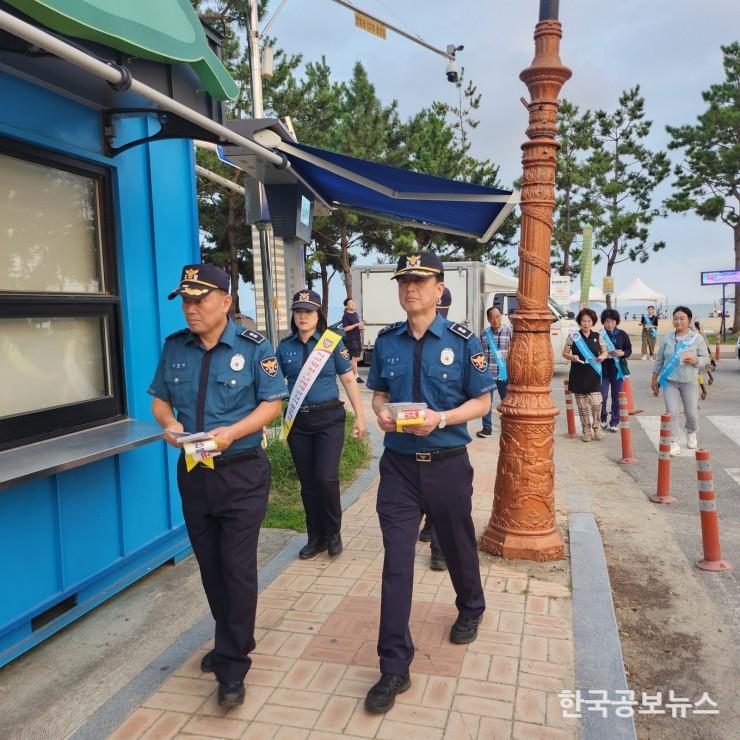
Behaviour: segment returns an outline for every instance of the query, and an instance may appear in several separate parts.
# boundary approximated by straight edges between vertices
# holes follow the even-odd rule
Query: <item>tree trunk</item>
[[[740,283],[735,283],[735,303],[733,325],[733,332],[740,332]],[[735,269],[740,271],[740,221],[733,226],[734,234],[735,268]]]
[[[347,298],[352,298],[352,284],[350,268],[349,249],[349,242],[348,231],[346,221],[340,226],[340,245],[341,251],[340,260],[344,279]]]
[[[236,242],[236,193],[230,192],[228,207],[228,216],[227,235],[229,251],[228,270],[230,276],[232,301],[231,316],[240,312],[239,298],[238,289],[239,273],[238,258]]]
[[[569,245],[561,244],[561,249],[563,256],[562,264],[560,272],[561,276],[570,276],[570,253],[572,242]]]
[[[320,266],[320,270],[322,291],[322,306],[325,312],[328,312],[329,294],[329,281],[327,265],[323,262],[319,262]]]

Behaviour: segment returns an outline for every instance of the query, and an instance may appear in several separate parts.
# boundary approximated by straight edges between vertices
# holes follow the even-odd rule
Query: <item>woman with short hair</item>
[[[588,308],[582,308],[577,315],[576,320],[581,330],[572,332],[568,338],[562,356],[571,362],[568,385],[570,390],[574,395],[582,427],[582,441],[589,442],[595,437],[599,441],[604,435],[599,423],[602,400],[601,392],[602,364],[608,355],[603,339],[592,329],[597,320],[596,312]]]
[[[709,355],[706,344],[698,333],[691,330],[692,311],[686,306],[677,306],[673,312],[673,320],[674,332],[664,335],[656,355],[654,369],[651,382],[651,389],[656,397],[663,388],[666,411],[672,418],[672,439],[670,453],[673,457],[681,453],[678,441],[678,415],[683,409],[688,449],[697,449],[698,411],[698,398],[699,394],[698,377],[699,368],[705,366],[709,361]]]
[[[620,321],[620,313],[613,309],[605,309],[601,314],[601,322],[604,328],[600,332],[609,356],[602,364],[601,394],[602,398],[601,413],[601,427],[606,428],[608,423],[609,431],[615,434],[619,428],[619,394],[623,389],[627,366],[626,361],[632,354],[632,348],[630,339],[626,332],[618,328]],[[611,408],[610,419],[607,405],[610,389],[611,391]]]

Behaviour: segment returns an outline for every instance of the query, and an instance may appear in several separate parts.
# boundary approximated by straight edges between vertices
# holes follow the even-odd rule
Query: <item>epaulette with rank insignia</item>
[[[459,323],[455,323],[447,327],[450,331],[467,340],[471,337],[474,333],[463,324]]]
[[[191,329],[187,328],[185,328],[176,331],[171,334],[167,336],[165,341],[167,341],[179,335],[189,333]]]
[[[378,335],[386,333],[401,326],[405,322],[400,321],[388,325],[379,330]]]
[[[257,344],[259,344],[266,340],[266,337],[254,330],[250,329],[246,329],[238,335],[241,336],[252,341]]]

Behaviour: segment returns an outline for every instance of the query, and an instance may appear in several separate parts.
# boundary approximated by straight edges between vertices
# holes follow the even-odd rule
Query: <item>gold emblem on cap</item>
[[[186,268],[184,271],[184,280],[193,281],[198,280],[199,268]]]
[[[407,266],[410,267],[417,267],[419,263],[420,259],[420,255],[409,255],[407,258]]]
[[[299,292],[298,300],[301,301],[308,301],[310,300],[310,296],[308,292],[301,292],[300,294]]]

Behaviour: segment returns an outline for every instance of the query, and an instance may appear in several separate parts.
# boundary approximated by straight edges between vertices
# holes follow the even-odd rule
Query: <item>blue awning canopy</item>
[[[519,192],[491,188],[413,172],[283,140],[275,147],[285,154],[295,175],[312,191],[332,207],[342,207],[355,212],[415,227],[474,238],[481,242],[488,242],[519,200]]]

